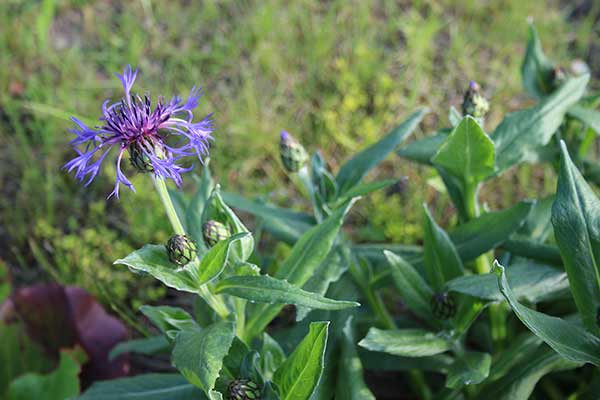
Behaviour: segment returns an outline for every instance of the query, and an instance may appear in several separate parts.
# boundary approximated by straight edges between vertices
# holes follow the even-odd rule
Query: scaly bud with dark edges
[[[286,131],[281,131],[280,150],[280,154],[283,165],[288,172],[298,172],[308,159],[308,154],[302,145]]]
[[[477,119],[482,120],[485,116],[489,110],[489,103],[486,99],[481,92],[481,88],[475,81],[471,81],[463,99],[462,108],[463,115],[469,115]]]
[[[175,235],[170,238],[165,246],[168,254],[169,260],[173,263],[182,266],[186,265],[196,257],[197,253],[197,246],[194,240],[186,235]]]
[[[214,220],[209,220],[204,224],[202,228],[203,236],[205,242],[207,246],[212,247],[221,241],[225,240],[231,236],[231,232],[228,226],[218,221]]]
[[[446,292],[434,294],[431,300],[431,309],[434,316],[439,319],[444,320],[452,318],[456,312],[456,304],[452,296],[449,293]]]
[[[228,388],[229,395],[229,399],[234,400],[260,400],[261,397],[259,388],[257,384],[247,379],[238,379],[231,382]]]
[[[129,146],[130,163],[139,171],[143,173],[155,171],[150,157],[146,154],[157,154],[160,158],[160,154],[167,154],[166,149],[163,143],[157,140],[150,138],[136,142],[132,142]]]

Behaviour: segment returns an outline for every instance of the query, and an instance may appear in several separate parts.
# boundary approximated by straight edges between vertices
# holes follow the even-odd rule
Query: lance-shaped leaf
[[[183,330],[188,330],[199,329],[199,327],[190,314],[186,311],[178,307],[164,306],[154,306],[144,305],[140,307],[140,311],[170,340],[174,340],[178,333]]]
[[[317,269],[313,275],[302,288],[307,291],[324,295],[332,283],[338,281],[348,268],[351,256],[350,251],[346,246],[338,246],[330,251],[330,253]],[[305,307],[297,307],[296,312],[296,321],[302,321],[312,309]]]
[[[426,320],[432,320],[433,318],[431,311],[430,302],[433,295],[433,291],[414,267],[401,257],[389,251],[383,251],[391,268],[393,279],[402,299],[407,304],[408,308],[420,317]]]
[[[598,325],[598,313],[600,309],[600,202],[573,163],[570,158],[565,144],[561,141],[561,166],[556,197],[552,209],[552,224],[554,228],[556,238],[570,283],[574,300],[580,312],[585,327],[591,332],[600,335],[600,329]]]
[[[203,390],[208,395],[212,390],[218,377],[223,364],[223,359],[228,353],[230,347],[235,336],[235,327],[232,322],[222,321],[201,330],[197,329],[183,331],[176,337],[175,344],[172,355],[172,360],[173,364],[189,382]]]
[[[437,293],[441,290],[445,282],[458,276],[462,276],[464,272],[463,264],[459,257],[455,247],[446,232],[437,225],[433,219],[426,206],[424,205],[425,216],[424,221],[424,262],[426,275],[429,283]]]
[[[224,240],[219,242],[210,249],[202,258],[199,264],[193,264],[190,271],[194,277],[196,284],[199,286],[206,284],[219,276],[227,264],[228,261],[231,257],[230,253],[234,252],[234,246],[238,243],[243,242],[246,238],[251,237],[252,234],[245,232],[235,234]]]
[[[355,201],[351,201],[346,206],[339,209],[320,224],[310,229],[297,241],[289,255],[275,274],[275,278],[285,280],[294,285],[301,287],[306,283],[331,250],[345,216]],[[262,304],[254,308],[246,326],[247,331],[249,336],[253,337],[261,333],[268,324],[279,312],[282,306],[278,305],[266,305]]]
[[[573,117],[574,117],[590,127],[598,134],[600,134],[600,112],[596,110],[588,108],[583,107],[579,105],[575,105],[568,110],[568,114]]]
[[[575,323],[560,318],[554,317],[535,311],[520,304],[509,286],[504,269],[496,260],[493,271],[497,274],[499,286],[502,293],[519,319],[537,336],[564,357],[571,361],[583,363],[590,363],[600,366],[600,338],[590,333]]]
[[[478,394],[478,398],[486,399],[507,400],[525,400],[529,399],[538,381],[545,375],[551,372],[566,370],[578,367],[580,364],[567,360],[546,346],[533,346],[535,347],[521,349],[521,356],[515,364],[502,375],[500,379],[495,380],[485,385],[482,391]],[[496,369],[494,364],[491,369]]]
[[[420,109],[408,117],[408,119],[394,129],[379,141],[356,155],[342,166],[337,174],[336,179],[340,192],[343,193],[360,182],[365,175],[382,161],[418,126],[424,116],[429,111],[426,109]]]
[[[359,342],[359,346],[363,347],[371,351],[383,352],[398,356],[411,357],[418,357],[431,356],[442,353],[450,349],[452,345],[450,341],[431,332],[420,329],[381,330],[377,328],[371,328],[366,337]]]
[[[220,185],[216,185],[207,204],[204,208],[202,216],[202,225],[210,220],[215,220],[225,224],[230,228],[233,234],[247,234],[241,237],[239,242],[235,243],[232,249],[232,255],[235,260],[244,262],[248,259],[254,250],[254,240],[249,231],[238,217],[224,201],[220,193]]]
[[[460,180],[464,187],[473,186],[477,184],[493,173],[495,168],[495,153],[494,144],[488,136],[479,125],[475,119],[470,116],[466,116],[461,121],[457,127],[453,129],[450,135],[432,159],[433,163],[443,167],[449,173]]]
[[[466,352],[458,357],[448,370],[446,382],[446,387],[451,388],[459,388],[465,385],[469,385],[478,384],[485,380],[489,375],[492,357],[488,353],[476,352]]]
[[[426,165],[432,165],[431,160],[448,138],[449,134],[452,130],[450,129],[442,129],[434,134],[412,142],[399,150],[397,153],[400,157]]]
[[[223,193],[223,197],[227,203],[233,207],[254,215],[264,221],[264,228],[277,238],[289,244],[295,243],[303,233],[316,224],[314,217],[304,213],[297,212],[267,204],[263,204],[256,201],[249,200],[237,195],[229,193]]]
[[[561,294],[568,293],[569,285],[566,273],[556,268],[541,264],[525,259],[522,259],[506,270],[507,279],[516,297],[534,303],[544,300],[553,294]],[[484,274],[461,276],[447,282],[446,289],[490,301],[504,301],[504,297],[499,290],[496,274]]]
[[[526,51],[521,70],[523,85],[526,91],[533,97],[538,99],[548,95],[554,90],[554,63],[548,59],[544,53],[536,30],[533,24],[529,25],[529,38]]]
[[[336,399],[359,400],[375,400],[374,396],[369,389],[366,384],[363,377],[363,368],[355,346],[355,336],[352,322],[353,318],[349,316],[344,326],[341,341],[341,352],[338,369],[338,376],[336,388]]]
[[[160,374],[155,373],[140,375],[133,377],[96,382],[83,394],[77,400],[129,400],[133,399],[156,400],[202,400],[206,399],[202,392],[191,384],[187,382],[185,378],[179,374]]]
[[[273,379],[274,383],[278,386],[281,400],[302,400],[309,399],[320,380],[324,364],[324,357],[326,348],[329,322],[313,322],[310,325],[308,334],[296,348],[284,363],[275,371]]]
[[[495,130],[492,136],[496,150],[496,161],[499,173],[521,162],[534,162],[540,159],[540,148],[548,143],[563,121],[565,113],[572,106],[582,97],[589,79],[589,73],[575,78],[571,78],[566,82],[555,92],[541,101],[533,107],[508,114]]]
[[[266,275],[258,276],[234,276],[221,280],[217,285],[215,289],[215,293],[222,293],[246,299],[254,302],[258,302],[274,304],[293,304],[314,309],[337,310],[359,306],[361,304],[351,301],[340,301],[327,298],[319,294],[306,291],[299,288],[284,280],[277,279]]]

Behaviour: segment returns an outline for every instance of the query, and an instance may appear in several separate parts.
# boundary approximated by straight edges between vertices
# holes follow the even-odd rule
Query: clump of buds
[[[257,384],[247,379],[238,379],[231,382],[228,388],[229,394],[229,399],[234,400],[260,400],[260,392],[259,388]]]
[[[212,247],[221,241],[225,240],[231,236],[231,232],[228,226],[222,223],[215,220],[210,220],[203,224],[202,228],[203,236],[205,242],[208,247]]]
[[[463,99],[462,108],[463,115],[470,115],[476,119],[483,120],[485,116],[489,110],[489,103],[486,99],[481,92],[481,87],[475,81],[471,81]]]
[[[449,293],[445,292],[443,293],[438,293],[433,296],[431,300],[431,309],[434,316],[439,319],[444,320],[452,318],[456,312],[456,304],[453,298]]]
[[[286,131],[281,131],[280,150],[280,154],[283,165],[288,172],[298,172],[308,159],[308,154],[300,142],[299,142]]]
[[[196,257],[197,253],[197,246],[194,240],[186,235],[175,235],[170,238],[165,246],[168,254],[169,260],[173,263],[182,266],[186,265]]]

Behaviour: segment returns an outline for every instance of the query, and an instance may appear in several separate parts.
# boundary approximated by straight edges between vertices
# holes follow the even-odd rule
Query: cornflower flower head
[[[88,186],[97,175],[104,160],[113,148],[119,149],[116,159],[116,179],[114,188],[108,197],[119,197],[119,188],[122,183],[135,193],[135,189],[122,170],[123,154],[127,151],[132,165],[140,171],[154,173],[157,178],[172,179],[179,187],[182,182],[182,174],[191,170],[194,166],[184,167],[181,163],[184,158],[194,156],[201,161],[208,155],[209,143],[212,139],[213,125],[209,115],[198,122],[194,122],[193,110],[197,107],[202,92],[194,86],[185,102],[177,95],[167,101],[160,96],[154,106],[148,93],[143,97],[131,92],[138,70],[127,66],[122,75],[114,74],[120,79],[125,93],[120,101],[112,103],[107,99],[102,106],[102,115],[99,126],[91,128],[73,116],[72,120],[77,126],[69,131],[76,136],[70,143],[77,153],[75,158],[65,164],[64,169],[75,172],[74,177]]]

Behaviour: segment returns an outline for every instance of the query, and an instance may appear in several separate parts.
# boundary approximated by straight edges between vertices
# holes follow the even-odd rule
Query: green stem
[[[415,369],[409,370],[409,376],[412,384],[414,388],[417,393],[419,399],[428,400],[432,399],[432,393],[430,389],[427,385],[424,375],[422,371]]]
[[[497,305],[491,305],[489,308],[489,315],[493,341],[497,348],[501,347],[507,335],[505,321],[506,311]],[[467,182],[465,190],[465,206],[468,219],[469,220],[479,217],[478,189],[478,185],[469,183]],[[476,258],[474,262],[475,271],[479,274],[483,274],[491,272],[490,258],[487,254],[483,254]]]
[[[185,230],[177,214],[166,186],[164,179],[154,176],[153,179],[154,184],[175,234],[182,235],[186,234]],[[198,293],[219,316],[224,319],[230,314],[229,310],[221,298],[212,293],[206,284],[198,288]]]
[[[177,214],[167,189],[164,179],[157,177],[153,175],[153,182],[165,210],[168,218],[173,228],[174,232],[178,235],[185,235],[185,230]]]
[[[379,321],[380,326],[386,329],[396,329],[397,327],[393,319],[387,310],[383,301],[380,296],[376,293],[369,284],[367,279],[364,279],[360,271],[356,270],[357,266],[353,263],[351,263],[349,270],[354,281],[361,291],[367,302]]]

